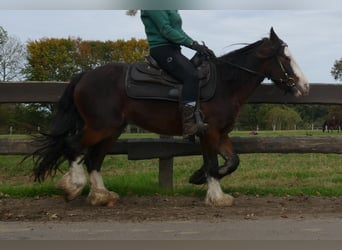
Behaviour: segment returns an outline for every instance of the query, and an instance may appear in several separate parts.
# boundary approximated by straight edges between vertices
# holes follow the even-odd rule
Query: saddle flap
[[[178,102],[181,95],[183,85],[172,77],[167,74],[166,72],[149,63],[143,62],[138,62],[129,66],[126,77],[126,92],[129,97],[137,99],[149,99],[173,101]],[[212,98],[216,90],[216,68],[213,64],[206,61],[199,65],[197,65],[199,80],[200,78],[199,86],[201,90],[200,93],[200,101],[207,101]]]

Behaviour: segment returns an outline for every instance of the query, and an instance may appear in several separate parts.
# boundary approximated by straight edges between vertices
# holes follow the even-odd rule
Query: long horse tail
[[[74,102],[73,94],[75,87],[82,77],[84,73],[80,73],[72,78],[70,82],[66,88],[57,105],[54,119],[51,125],[50,132],[41,134],[35,141],[37,144],[38,149],[32,154],[34,163],[34,172],[35,180],[40,182],[50,175],[55,175],[61,163],[66,160],[73,161],[81,153],[80,142],[80,138],[82,134],[82,130],[84,123],[78,112]]]

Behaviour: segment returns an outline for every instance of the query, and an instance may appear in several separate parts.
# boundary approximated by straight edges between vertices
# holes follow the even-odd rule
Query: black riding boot
[[[195,111],[195,107],[190,105],[184,104],[186,105],[181,105],[182,116],[183,132],[183,137],[187,137],[193,135],[194,135],[198,132],[199,128],[197,122],[196,124]]]

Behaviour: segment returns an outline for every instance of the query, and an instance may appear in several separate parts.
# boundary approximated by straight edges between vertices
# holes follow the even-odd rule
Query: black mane
[[[237,83],[243,82],[244,80],[243,78],[248,76],[248,74],[241,74],[241,67],[247,68],[251,70],[256,70],[255,66],[257,55],[251,55],[251,53],[255,52],[257,48],[261,46],[261,45],[269,40],[268,38],[264,38],[260,40],[239,49],[229,52],[222,56],[216,58],[216,66],[221,65],[223,74],[222,79]]]
[[[231,60],[232,58],[239,57],[244,54],[246,54],[252,52],[258,47],[265,42],[269,40],[268,38],[264,38],[260,40],[246,46],[241,48],[227,53],[219,57],[218,56],[218,60],[226,61],[230,59]]]

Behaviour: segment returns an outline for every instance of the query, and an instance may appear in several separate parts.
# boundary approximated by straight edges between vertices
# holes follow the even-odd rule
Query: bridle
[[[295,79],[292,77],[290,77],[280,59],[278,54],[281,49],[283,49],[289,46],[285,43],[282,43],[276,50],[273,56],[272,57],[276,56],[277,61],[280,68],[284,76],[284,78],[275,78],[267,74],[262,73],[248,68],[231,62],[230,61],[217,58],[217,60],[221,61],[234,67],[242,70],[249,73],[260,76],[264,78],[270,79],[272,81],[276,83],[282,84],[289,88],[291,88],[295,86]]]
[[[285,84],[287,87],[291,88],[295,86],[295,80],[294,78],[289,76],[289,75],[285,69],[285,68],[279,58],[278,53],[275,54],[278,63],[285,77],[285,79],[281,78],[277,79],[277,81],[275,79],[269,78],[271,80],[275,82],[278,82],[281,84]],[[282,49],[289,46],[285,43],[282,43],[278,50],[277,50],[278,52],[281,48]]]

